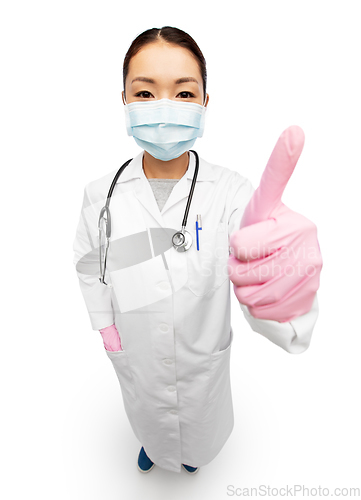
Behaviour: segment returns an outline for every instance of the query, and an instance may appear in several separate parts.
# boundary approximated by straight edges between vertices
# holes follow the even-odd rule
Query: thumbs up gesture
[[[281,200],[283,192],[301,154],[304,143],[304,133],[299,126],[291,126],[284,131],[279,138],[266,166],[259,184],[246,208],[238,231],[233,232],[230,241],[231,254],[228,261],[228,270],[230,278],[234,285],[235,294],[239,302],[247,306],[251,315],[257,318],[287,322],[309,311],[319,286],[321,269],[323,264],[317,237],[317,228],[313,222],[285,206]]]

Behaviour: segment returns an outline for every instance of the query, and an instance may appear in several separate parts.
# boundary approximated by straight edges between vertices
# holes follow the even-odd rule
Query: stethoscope
[[[111,233],[111,218],[109,206],[111,197],[117,181],[123,171],[132,160],[132,158],[123,164],[117,172],[113,180],[109,190],[105,206],[101,209],[98,222],[99,238],[99,252],[100,274],[99,281],[108,286],[104,279],[106,270],[106,264]],[[192,236],[185,228],[187,223],[188,215],[197,177],[199,166],[199,158],[197,152],[193,150],[190,150],[195,156],[196,161],[195,170],[186,207],[182,224],[182,229],[174,234],[172,238],[173,247],[179,252],[184,252],[191,247],[193,240]],[[102,220],[105,224],[105,244],[104,267],[102,263],[102,245],[101,241],[102,231]]]

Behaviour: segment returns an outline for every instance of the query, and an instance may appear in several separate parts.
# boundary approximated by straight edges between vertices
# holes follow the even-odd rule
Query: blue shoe
[[[200,467],[193,467],[188,465],[182,464],[181,464],[184,469],[187,472],[191,474],[194,474],[198,472],[199,468]]]
[[[139,453],[138,460],[138,470],[143,473],[148,473],[155,465],[150,459],[147,455],[144,449],[144,447],[142,447]]]

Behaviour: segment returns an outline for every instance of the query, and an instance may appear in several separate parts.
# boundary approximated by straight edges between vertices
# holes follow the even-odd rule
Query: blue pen
[[[198,252],[199,250],[199,236],[198,231],[203,229],[202,228],[201,215],[197,215],[196,226],[196,233],[197,247]]]

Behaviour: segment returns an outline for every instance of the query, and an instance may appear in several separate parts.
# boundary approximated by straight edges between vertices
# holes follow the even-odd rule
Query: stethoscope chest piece
[[[174,248],[179,252],[184,252],[190,248],[192,244],[192,237],[190,233],[186,230],[183,227],[181,231],[175,233],[172,238],[172,243]]]

